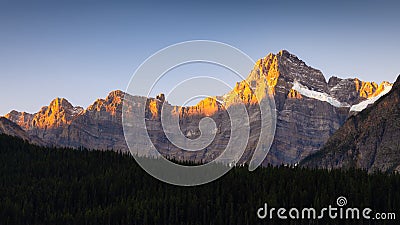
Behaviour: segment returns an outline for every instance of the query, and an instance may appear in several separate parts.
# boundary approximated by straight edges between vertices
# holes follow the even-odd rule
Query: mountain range
[[[161,153],[180,159],[199,161],[209,161],[218,156],[228,143],[230,135],[229,117],[226,109],[233,104],[233,96],[239,96],[240,100],[246,103],[250,117],[251,131],[247,148],[241,160],[246,161],[251,157],[258,139],[257,132],[261,125],[259,115],[251,88],[264,95],[272,96],[275,100],[277,119],[275,136],[269,153],[262,164],[296,164],[305,158],[304,165],[314,166],[337,167],[355,165],[365,168],[393,169],[393,164],[382,166],[378,159],[371,163],[371,157],[386,157],[386,155],[365,156],[373,152],[383,152],[377,147],[372,149],[362,146],[378,146],[376,141],[384,136],[370,136],[372,131],[377,132],[374,128],[378,122],[377,118],[385,117],[387,127],[396,116],[384,107],[396,107],[395,98],[389,98],[399,87],[388,82],[377,83],[362,81],[356,78],[343,79],[333,76],[327,81],[321,71],[311,67],[294,55],[284,49],[276,54],[271,53],[256,62],[245,81],[238,82],[232,91],[223,96],[209,97],[190,107],[171,106],[162,94],[154,98],[146,99],[146,121],[147,131],[153,143]],[[56,98],[47,106],[42,107],[37,113],[32,114],[24,112],[12,111],[0,119],[0,132],[20,137],[36,144],[63,147],[85,148],[103,150],[128,151],[122,127],[122,107],[124,98],[143,99],[144,97],[130,95],[118,90],[112,92],[104,99],[98,99],[86,109],[73,105],[63,98]],[[174,114],[178,115],[182,132],[189,138],[193,139],[200,136],[198,125],[201,118],[208,116],[214,119],[218,128],[214,141],[206,148],[197,152],[184,151],[171,144],[162,129],[160,115],[162,105],[170,107]],[[144,155],[149,146],[139,142],[133,151]],[[354,147],[335,149],[342,140]],[[380,143],[390,142],[390,136],[385,137]],[[364,124],[360,122],[365,116],[370,119]],[[346,156],[356,158],[351,160],[344,160],[344,151]],[[138,110],[138,105],[131,105],[133,111]],[[371,142],[364,141],[369,137],[373,138]],[[364,132],[364,136],[359,136],[359,132]],[[370,118],[366,114],[376,115]],[[378,107],[382,112],[375,112]],[[388,130],[385,126],[379,129]],[[383,146],[386,150],[391,147]],[[309,160],[312,155],[314,160]],[[318,161],[324,162],[318,165]]]

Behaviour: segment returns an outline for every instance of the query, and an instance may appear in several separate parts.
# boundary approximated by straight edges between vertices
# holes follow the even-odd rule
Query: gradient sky
[[[271,52],[275,53],[282,49],[287,49],[311,66],[320,69],[328,79],[332,74],[341,77],[357,77],[363,80],[380,82],[386,80],[393,82],[400,71],[399,61],[400,39],[400,4],[394,1],[220,1],[216,3],[212,1],[145,1],[96,1],[92,0],[70,1],[36,1],[0,0],[0,116],[13,109],[30,112],[35,112],[56,97],[66,97],[72,104],[87,107],[96,99],[106,97],[109,92],[116,89],[125,90],[134,71],[143,61],[157,51],[167,46],[178,42],[196,39],[206,39],[224,42],[239,48],[255,60],[264,56]]]

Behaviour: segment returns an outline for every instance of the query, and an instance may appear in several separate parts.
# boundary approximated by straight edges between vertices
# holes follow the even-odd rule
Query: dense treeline
[[[337,197],[346,196],[350,207],[369,207],[378,212],[396,212],[400,217],[400,176],[393,174],[368,174],[362,170],[334,171],[279,167],[258,168],[255,172],[248,172],[247,168],[235,168],[218,180],[205,185],[194,187],[180,187],[162,183],[149,175],[139,167],[131,156],[110,152],[64,149],[57,149],[38,147],[8,136],[0,135],[0,224],[72,224],[76,225],[81,224],[139,224],[143,225],[158,224],[191,224],[195,225],[220,224],[244,225],[249,224],[394,224],[398,221],[326,220],[298,220],[284,221],[277,219],[272,223],[269,219],[261,220],[256,217],[256,210],[266,202],[271,207],[314,207],[318,209],[336,204]]]

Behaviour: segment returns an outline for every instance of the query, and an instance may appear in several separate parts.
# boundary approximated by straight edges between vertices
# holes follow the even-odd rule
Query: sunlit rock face
[[[365,82],[360,80],[356,78],[342,79],[335,77],[331,77],[329,80],[328,85],[331,95],[340,101],[345,102],[351,105],[354,105],[360,102],[376,96],[383,92],[387,86],[392,86],[389,82],[384,81],[379,85],[374,82]]]
[[[386,95],[382,97],[371,106],[356,115],[350,117],[340,129],[333,135],[319,152],[306,158],[302,163],[302,166],[324,168],[350,168],[352,167],[366,169],[370,171],[377,171],[400,172],[400,108],[400,75],[392,88]],[[380,86],[376,86],[378,90]]]
[[[121,91],[113,91],[104,99],[98,99],[86,109],[72,106],[67,100],[58,98],[35,114],[24,113],[13,111],[4,116],[17,124],[29,134],[37,136],[50,145],[74,147],[84,147],[90,149],[128,151],[122,127],[122,108],[124,97],[133,98],[132,104],[127,107],[133,112],[137,112],[143,106],[135,103],[134,99],[138,102],[145,101],[146,132],[150,137],[153,145],[163,154],[175,159],[201,161],[209,161],[218,157],[228,144],[231,133],[231,124],[227,109],[241,103],[245,105],[249,114],[251,130],[246,150],[241,161],[247,161],[251,157],[259,138],[259,132],[261,128],[260,113],[258,103],[262,98],[273,97],[275,101],[277,117],[277,123],[275,136],[271,149],[263,165],[270,163],[275,165],[296,163],[305,157],[319,150],[338,128],[342,126],[348,116],[351,106],[370,100],[384,92],[391,84],[386,82],[379,85],[372,82],[364,82],[357,79],[342,79],[333,77],[327,82],[321,71],[311,67],[285,49],[276,54],[269,54],[263,58],[258,60],[246,79],[237,83],[232,91],[222,96],[209,97],[204,99],[194,106],[183,107],[170,105],[163,94],[148,99],[138,96],[131,96]],[[216,123],[215,138],[210,145],[197,152],[188,152],[178,148],[169,141],[164,132],[161,123],[161,111],[163,106],[169,109],[169,113],[173,116],[178,117],[181,132],[189,139],[195,139],[200,136],[199,123],[202,118],[210,116]],[[146,154],[149,148],[149,143],[138,141],[132,151],[138,154]],[[138,140],[144,139],[138,136]]]
[[[34,116],[35,115],[24,112],[19,112],[14,110],[12,111],[6,115],[4,117],[14,122],[22,128],[26,130],[28,130],[30,129],[32,120]]]
[[[73,107],[66,99],[60,98],[56,98],[51,102],[49,106],[42,107],[40,111],[34,114],[24,113],[13,111],[6,115],[5,117],[16,123],[26,130],[30,135],[39,137],[44,141],[50,144],[54,145],[58,145],[58,137],[63,131],[64,127],[68,126],[70,123],[84,111],[82,107]]]
[[[292,89],[295,82],[299,82],[305,89],[311,90],[317,93],[325,93],[329,94],[329,89],[326,80],[322,73],[318,70],[308,66],[302,61],[295,56],[284,50],[276,54],[270,54],[257,62],[256,67],[252,72],[251,77],[264,77],[267,85],[274,96],[277,109],[277,124],[274,142],[265,162],[273,164],[288,163],[295,163],[309,154],[318,150],[335,130],[341,126],[347,116],[347,109],[334,106],[328,103],[312,97],[304,95],[297,90]]]

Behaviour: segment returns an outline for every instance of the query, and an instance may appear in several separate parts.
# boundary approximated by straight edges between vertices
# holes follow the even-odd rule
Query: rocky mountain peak
[[[267,97],[273,97],[275,101],[277,120],[274,142],[265,162],[274,164],[289,163],[295,163],[312,153],[319,150],[336,130],[343,125],[354,105],[361,102],[368,105],[370,101],[378,99],[383,93],[387,93],[391,84],[386,82],[379,85],[372,82],[364,82],[357,79],[344,79],[333,77],[327,82],[321,71],[311,67],[285,49],[275,54],[270,53],[257,61],[246,80],[237,83],[234,89],[222,96],[206,98],[196,105],[187,107],[169,105],[162,93],[153,99],[139,96],[130,96],[141,101],[132,101],[128,107],[133,113],[138,110],[142,110],[139,102],[146,102],[145,110],[146,126],[154,144],[177,158],[206,161],[218,155],[229,140],[230,129],[229,116],[226,109],[237,103],[245,103],[251,119],[250,123],[254,130],[260,129],[259,114],[257,106],[258,100]],[[57,98],[34,115],[15,111],[6,114],[8,118],[19,125],[31,135],[36,135],[48,143],[60,146],[84,147],[92,149],[104,149],[127,150],[122,125],[122,111],[123,99],[129,95],[120,90],[109,92],[106,98],[97,100],[85,110],[80,107],[74,107],[65,99]],[[194,139],[199,133],[198,127],[200,119],[207,115],[214,118],[218,128],[217,137],[210,148],[205,149],[204,153],[186,153],[169,145],[162,131],[160,112],[162,106],[169,106],[172,114],[179,116],[179,122],[182,132]],[[258,137],[254,132],[250,137],[249,144],[244,157],[249,158]],[[137,150],[145,152],[148,147],[147,143],[138,143]],[[141,134],[135,131],[132,135]]]
[[[116,90],[109,93],[107,97],[104,99],[98,99],[91,105],[86,109],[89,111],[107,112],[113,115],[115,115],[122,110],[122,106],[125,94],[124,92],[120,90]]]
[[[375,91],[372,95],[371,97],[375,97],[379,95],[385,91],[388,87],[392,87],[394,85],[392,84],[391,83],[387,81],[383,81],[375,90]]]
[[[25,112],[19,112],[14,110],[4,116],[10,120],[17,124],[25,130],[31,130],[55,128],[70,124],[73,119],[85,110],[81,107],[74,107],[69,101],[64,98],[56,98],[50,102],[49,106],[45,106],[40,109],[40,111],[34,114],[30,114]]]
[[[306,63],[301,60],[295,55],[291,53],[287,50],[282,50],[280,51],[275,55],[282,59],[284,58],[287,59],[294,61],[299,61],[297,62],[304,63],[304,64]]]
[[[30,125],[34,115],[29,113],[23,112],[19,112],[15,110],[12,110],[12,111],[4,116],[6,118],[12,121],[17,124],[22,128],[26,130],[30,128]]]
[[[379,85],[374,82],[368,82],[360,80],[357,78],[353,78],[343,79],[335,77],[331,77],[329,80],[328,85],[330,95],[339,101],[351,105],[355,105],[373,98],[379,96],[390,88],[392,84],[388,82],[384,81]]]
[[[277,53],[281,56],[290,57],[291,56],[295,56],[293,55],[288,51],[284,49],[278,52],[280,53]]]
[[[354,80],[356,87],[356,91],[359,92],[360,97],[368,98],[373,97],[374,94],[378,87],[378,84],[374,82],[365,82],[360,80],[356,78]]]
[[[121,100],[121,99],[123,100],[125,93],[123,91],[119,90],[113,90],[115,91],[111,91],[106,98],[107,102],[108,100],[112,100],[116,99]]]
[[[54,98],[56,99],[52,100],[49,106],[49,108],[50,108],[54,111],[68,110],[73,108],[72,104],[67,100],[64,98]]]
[[[328,88],[330,89],[334,87],[344,79],[334,76],[333,76],[329,78],[328,83]]]
[[[309,66],[303,61],[293,54],[292,54],[286,50],[282,50],[276,54],[270,53],[265,57],[257,61],[253,70],[246,81],[253,86],[254,81],[258,80],[262,82],[259,78],[264,78],[272,95],[276,95],[278,92],[286,94],[291,89],[288,85],[289,83],[293,84],[296,80],[311,90],[328,93],[327,83],[321,71],[313,68]]]
[[[83,107],[75,107],[67,100],[63,98],[57,98],[50,102],[49,106],[42,108],[39,112],[35,114],[32,120],[31,125],[32,127],[44,129],[55,128],[60,127],[67,124],[70,124],[74,117],[78,115],[83,112]]]

